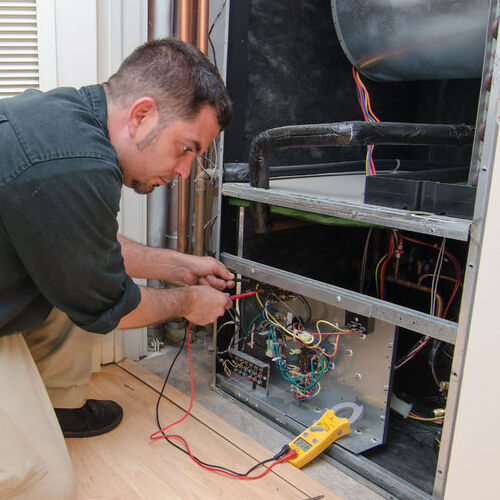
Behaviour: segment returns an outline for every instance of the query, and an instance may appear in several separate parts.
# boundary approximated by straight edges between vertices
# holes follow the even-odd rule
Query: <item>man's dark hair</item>
[[[187,120],[195,117],[206,103],[214,108],[221,129],[227,128],[232,118],[232,105],[224,84],[215,66],[195,47],[175,38],[165,38],[148,42],[134,50],[122,63],[118,70],[105,84],[111,106],[121,106],[132,102],[142,96],[155,98],[162,126],[179,119]]]

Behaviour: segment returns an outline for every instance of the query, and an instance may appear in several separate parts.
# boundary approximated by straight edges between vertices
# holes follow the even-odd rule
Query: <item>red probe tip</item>
[[[238,294],[230,296],[231,301],[232,300],[235,300],[246,297],[254,295],[261,292],[261,290],[254,290],[256,291],[252,291]]]

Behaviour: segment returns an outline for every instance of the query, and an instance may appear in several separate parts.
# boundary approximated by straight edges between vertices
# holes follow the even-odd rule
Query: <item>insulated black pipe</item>
[[[306,147],[318,146],[322,147],[368,145],[458,145],[472,143],[474,136],[474,127],[466,125],[421,124],[414,123],[375,122],[354,121],[325,124],[316,124],[287,126],[267,130],[261,133],[252,140],[249,155],[249,178],[251,187],[269,189],[269,167],[266,160],[269,152],[285,148]],[[270,228],[269,217],[269,207],[260,203],[252,203],[250,213],[256,232],[261,233],[268,232]]]
[[[330,163],[305,164],[293,165],[269,166],[269,175],[270,179],[286,177],[306,177],[314,175],[340,174],[353,173],[361,173],[365,171],[366,165],[365,160],[355,160],[353,161],[342,161]],[[386,173],[393,171],[398,171],[398,175],[402,175],[402,172],[412,172],[414,176],[416,172],[426,172],[432,170],[438,170],[449,171],[450,168],[462,167],[468,170],[468,165],[462,162],[411,160],[394,158],[396,159],[374,159],[374,164],[376,168],[377,172]],[[224,163],[223,178],[223,183],[249,183],[249,163]]]
[[[249,177],[251,186],[269,189],[269,170],[266,158],[269,152],[285,148],[308,147],[318,146],[322,147],[368,145],[434,145],[438,144],[451,145],[468,144],[472,142],[474,135],[474,127],[463,125],[421,124],[411,123],[375,123],[359,121],[337,123],[288,126],[266,130],[255,137],[251,142],[249,157]]]

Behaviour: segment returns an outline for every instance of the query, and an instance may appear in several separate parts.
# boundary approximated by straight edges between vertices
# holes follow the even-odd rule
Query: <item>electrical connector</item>
[[[445,408],[437,408],[433,409],[434,418],[444,418],[445,416],[445,412],[446,412]]]
[[[311,344],[314,342],[315,338],[311,333],[304,331],[295,331],[296,333],[296,338],[306,345]]]
[[[287,443],[287,445],[284,445],[279,452],[274,455],[272,459],[277,460],[284,455],[290,451],[290,447]]]

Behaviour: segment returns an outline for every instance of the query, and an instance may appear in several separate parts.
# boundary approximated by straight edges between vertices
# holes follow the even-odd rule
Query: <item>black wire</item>
[[[210,45],[213,52],[214,65],[217,70],[219,69],[218,66],[216,57],[216,53],[214,45],[210,36],[209,36],[208,40],[209,40]]]
[[[223,12],[227,2],[227,0],[225,0],[211,26],[208,33],[208,40],[212,49],[213,53],[214,65],[217,69],[219,69],[218,67],[215,48],[212,40],[211,37],[212,32],[216,24]]]
[[[183,448],[172,441],[170,439],[164,432],[159,419],[159,407],[162,396],[163,397],[166,385],[175,363],[183,349],[187,338],[187,327],[186,327],[183,339],[181,345],[174,358],[169,368],[156,403],[155,414],[156,412],[156,422],[159,430],[167,442],[185,454],[189,456],[189,453]],[[224,467],[223,466],[215,465],[204,462],[194,455],[192,455],[199,463],[205,466],[217,469],[220,471],[225,471],[238,476],[243,477],[247,475],[260,466],[271,461],[276,460],[289,450],[288,446],[285,446],[274,456],[256,464],[245,473],[240,473]]]
[[[242,320],[241,322],[241,317],[237,310],[233,306],[233,308],[227,310],[227,312],[231,318],[238,327],[238,330],[232,338],[241,333],[242,331],[244,335],[241,336],[238,341],[238,345],[240,349],[244,349],[244,344],[242,348],[240,348],[239,346],[241,342],[245,343],[249,336],[249,333],[243,325]]]
[[[297,315],[296,311],[291,308],[286,302],[286,301],[280,298],[279,295],[272,291],[272,295],[280,302],[290,311],[297,316],[299,322],[304,328],[310,322],[312,313],[310,305],[304,297],[298,294],[293,296],[293,298],[298,298],[305,306],[307,318],[303,321],[301,317]]]
[[[301,295],[296,295],[297,298],[302,301],[306,309],[307,318],[303,321],[306,325],[310,323],[312,315],[311,307],[310,305],[305,298]]]
[[[227,0],[224,0],[224,2],[219,11],[210,28],[209,31],[208,35],[210,36],[212,32],[215,25],[219,19],[223,12],[227,2]]]

